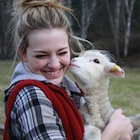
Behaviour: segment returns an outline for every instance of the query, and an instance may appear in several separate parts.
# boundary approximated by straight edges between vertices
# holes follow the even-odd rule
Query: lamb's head
[[[69,70],[77,81],[82,85],[84,86],[88,86],[89,88],[90,84],[92,87],[98,88],[98,86],[102,86],[102,84],[108,84],[109,80],[109,77],[112,75],[120,77],[124,77],[125,73],[124,72],[119,66],[112,62],[111,62],[109,57],[100,51],[96,50],[89,50],[82,53],[79,56],[72,59],[71,62],[69,69]]]

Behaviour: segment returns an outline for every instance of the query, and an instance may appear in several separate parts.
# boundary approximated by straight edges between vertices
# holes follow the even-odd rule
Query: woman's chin
[[[55,84],[58,85],[62,82],[62,78],[59,78],[55,79],[48,80]]]

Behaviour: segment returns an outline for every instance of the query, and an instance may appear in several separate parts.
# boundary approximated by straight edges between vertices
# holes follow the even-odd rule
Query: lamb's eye
[[[99,64],[100,63],[98,59],[91,59],[93,60],[89,60],[89,62],[94,62]]]
[[[98,59],[96,59],[92,60],[96,63],[100,63]]]

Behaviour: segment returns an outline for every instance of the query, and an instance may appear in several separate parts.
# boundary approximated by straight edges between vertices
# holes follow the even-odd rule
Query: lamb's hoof
[[[90,125],[85,125],[85,129],[84,140],[101,140],[101,133],[100,129],[97,128],[97,127]]]
[[[140,128],[139,128],[135,130],[133,132],[133,140],[140,140]]]

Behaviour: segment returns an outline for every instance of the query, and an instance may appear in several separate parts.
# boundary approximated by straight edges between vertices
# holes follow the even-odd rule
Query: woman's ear
[[[26,61],[26,55],[20,47],[18,50],[18,52],[22,61]]]

